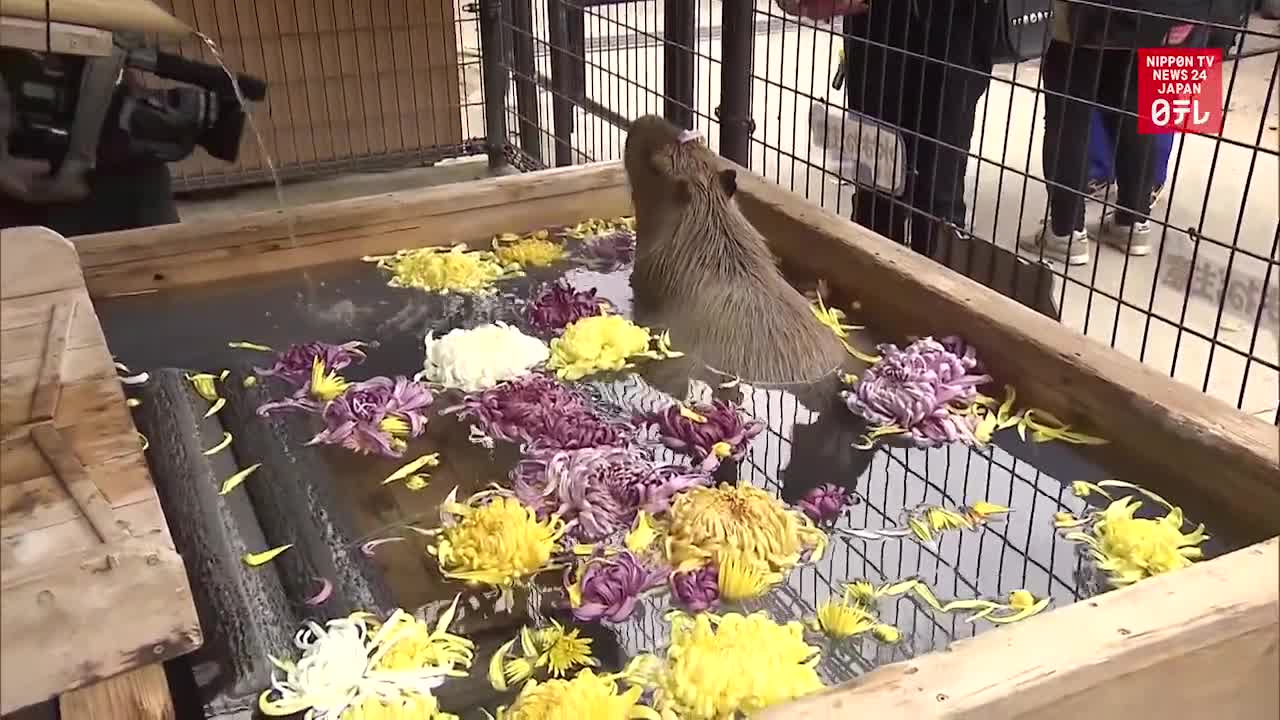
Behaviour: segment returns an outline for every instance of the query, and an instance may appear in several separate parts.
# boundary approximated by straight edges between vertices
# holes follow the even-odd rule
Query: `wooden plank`
[[[72,243],[51,230],[41,227],[20,227],[0,230],[0,280],[4,301],[41,293],[80,288],[84,283],[76,250]]]
[[[1202,393],[940,265],[777,186],[766,179],[726,162],[739,172],[739,205],[786,263],[829,280],[832,286],[862,302],[866,321],[893,330],[896,335],[946,335],[961,331],[980,351],[993,376],[1018,388],[1020,402],[1047,410],[1087,432],[1116,441],[1087,451],[1120,478],[1141,483],[1192,510],[1196,519],[1219,529],[1237,547],[1280,535],[1280,436],[1273,425]]]
[[[110,56],[113,46],[113,36],[110,31],[91,27],[60,22],[47,22],[0,15],[0,46],[42,52],[86,56]]]
[[[129,669],[170,659],[196,649],[201,642],[182,560],[174,550],[159,544],[133,541],[98,546],[32,572],[4,574],[4,620],[0,628],[0,714],[41,701],[68,690],[89,685]],[[127,622],[114,621],[124,611]]]
[[[0,367],[0,427],[7,428],[28,421],[32,399],[39,383],[38,375],[43,359],[31,359],[12,362]],[[63,383],[68,385],[117,376],[110,353],[104,345],[80,348],[68,349],[63,353],[62,377]]]
[[[90,524],[103,542],[115,542],[125,539],[126,534],[114,515],[111,506],[89,476],[84,467],[60,432],[50,424],[34,426],[31,431],[31,437],[39,451],[52,468]]]
[[[90,467],[140,451],[140,442],[133,425],[118,379],[113,376],[65,387],[53,425],[59,429],[86,466]],[[53,473],[29,437],[30,426],[11,429],[0,441],[0,485],[17,483]]]
[[[351,259],[367,254],[386,253],[405,247],[469,241],[486,244],[494,233],[533,228],[574,218],[622,214],[630,208],[621,169],[610,163],[596,167],[556,169],[530,177],[504,177],[301,207],[294,212],[296,233],[290,240],[287,217],[276,210],[244,217],[216,218],[194,225],[185,224],[78,238],[92,296],[179,286]]]
[[[71,521],[81,514],[76,503],[56,476],[51,473],[17,483],[6,480],[0,487],[0,515],[3,519],[0,536],[6,538]],[[98,464],[95,468],[94,481],[103,496],[114,509],[153,499],[155,492],[142,454],[135,452]]]
[[[20,535],[6,536],[0,542],[4,552],[2,567],[7,581],[11,574],[30,571],[65,563],[65,557],[103,546],[99,534],[82,514],[72,520],[33,530]],[[144,540],[157,545],[173,546],[161,507],[154,496],[145,500],[116,509],[115,515],[132,539]]]
[[[37,382],[32,398],[28,418],[33,421],[52,419],[57,409],[63,383],[62,371],[63,361],[71,326],[71,322],[78,304],[73,300],[54,304],[51,311],[51,317],[48,325],[43,356],[37,378]]]
[[[64,694],[59,697],[59,712],[62,720],[174,720],[176,715],[163,666],[159,664],[152,664]]]
[[[1280,591],[1280,537],[1214,560],[1061,608],[1029,620],[955,643],[949,650],[886,666],[843,686],[763,713],[762,720],[884,718],[991,720],[1032,717],[1042,720],[1149,717],[1272,720],[1280,715]]]
[[[44,353],[51,304],[74,303],[78,306],[71,319],[66,345],[67,349],[80,349],[95,346],[105,346],[106,342],[86,290],[80,289],[66,290],[14,299],[4,299],[0,307],[0,365],[6,365],[12,362],[40,358]]]

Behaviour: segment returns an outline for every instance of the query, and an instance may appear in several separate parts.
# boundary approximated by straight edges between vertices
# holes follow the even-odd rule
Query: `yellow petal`
[[[140,440],[141,444],[141,450],[146,451],[149,447],[149,441],[145,435],[138,431],[135,431],[137,436]]]
[[[229,377],[230,373],[230,369],[223,369],[218,376],[219,381],[225,381]]]
[[[218,397],[213,403],[203,417],[208,418],[219,412],[226,403],[226,398]]]
[[[284,552],[293,547],[293,544],[287,544],[258,553],[251,553],[247,554],[243,557],[243,561],[248,565],[252,567],[260,566],[272,560]]]
[[[892,597],[900,595],[911,591],[924,584],[919,580],[914,578],[885,585],[875,591],[874,595]]]
[[[220,495],[226,495],[243,482],[246,478],[260,467],[262,463],[256,463],[228,477],[223,483],[219,492]]]
[[[974,435],[977,441],[983,444],[990,443],[994,433],[998,427],[998,421],[996,417],[987,411],[984,416],[977,426],[974,431]]]
[[[230,445],[233,439],[232,434],[224,431],[221,441],[214,446],[206,450],[204,450],[202,454],[206,456],[210,456],[224,449]]]
[[[271,352],[274,350],[270,347],[265,345],[243,341],[234,341],[228,343],[228,347],[234,349],[242,349],[253,350],[263,352]]]
[[[876,624],[871,629],[873,636],[877,638],[880,642],[888,644],[894,644],[898,642],[902,639],[902,633],[895,626],[887,624]]]
[[[991,503],[984,500],[980,500],[971,505],[972,511],[978,515],[984,518],[991,515],[1009,513],[1011,508]]]
[[[439,465],[439,453],[431,453],[419,457],[403,465],[388,476],[381,483],[385,485],[409,477],[425,466],[434,467]]]
[[[922,582],[917,582],[912,589],[921,599],[933,608],[941,611],[943,606],[929,587]]]
[[[207,401],[213,402],[219,397],[215,385],[216,376],[209,373],[198,373],[193,375],[187,375],[186,377],[193,387],[197,394]]]
[[[648,549],[657,538],[657,534],[650,520],[650,516],[646,511],[640,510],[637,515],[634,528],[625,536],[625,545],[632,553],[639,554]]]
[[[502,692],[506,691],[509,687],[506,680],[503,666],[505,657],[518,639],[514,638],[498,648],[491,658],[488,669],[488,679],[492,687],[497,691]]]
[[[699,424],[707,423],[707,418],[681,403],[679,406],[679,414],[693,422]]]
[[[141,400],[134,398],[126,398],[126,406],[130,408],[135,408],[141,405]]]
[[[1016,613],[1005,615],[988,614],[985,619],[994,624],[1008,624],[1020,621],[1039,613],[1047,607],[1050,602],[1050,598],[1046,597],[1030,605],[1018,609]]]
[[[242,383],[242,387],[247,388],[253,387],[257,384],[258,380],[255,375],[248,375],[243,378]]]
[[[435,635],[442,635],[446,633],[456,614],[460,598],[460,594],[455,596],[454,600],[446,611],[442,613],[437,622],[435,630]]]
[[[922,542],[927,544],[932,542],[933,538],[929,526],[915,517],[907,519],[907,523],[913,534]]]

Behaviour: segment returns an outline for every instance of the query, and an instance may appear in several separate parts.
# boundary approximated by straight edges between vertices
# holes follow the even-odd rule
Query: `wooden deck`
[[[0,561],[3,601],[0,605],[0,714],[59,696],[64,717],[172,717],[163,671],[157,663],[186,653],[200,645],[201,636],[183,563],[174,548],[111,357],[85,286],[76,251],[70,242],[45,229],[5,230],[0,238]]]

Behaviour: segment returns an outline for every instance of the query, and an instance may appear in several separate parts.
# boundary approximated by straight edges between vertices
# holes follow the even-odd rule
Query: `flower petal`
[[[232,434],[224,431],[222,440],[214,446],[203,451],[202,454],[206,456],[210,456],[219,452],[229,446],[233,439]]]
[[[243,556],[244,563],[252,567],[260,566],[271,561],[284,552],[293,547],[293,544],[286,544],[258,553],[250,553]]]
[[[242,483],[251,474],[261,467],[261,463],[256,463],[248,467],[233,474],[224,481],[219,492],[220,495],[226,495]]]

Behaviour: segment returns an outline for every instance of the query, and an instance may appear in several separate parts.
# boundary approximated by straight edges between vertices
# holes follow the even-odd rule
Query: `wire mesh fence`
[[[527,169],[620,158],[629,119],[653,112],[703,132],[713,149],[803,196],[1010,294],[980,266],[1012,258],[1053,278],[1050,312],[1075,329],[1269,422],[1280,422],[1280,300],[1277,131],[1280,25],[1257,14],[1247,0],[1171,0],[1147,5],[1177,12],[1120,12],[1144,3],[1034,0],[979,2],[871,3],[863,14],[820,23],[788,14],[771,2],[530,0],[488,1],[503,49],[501,104],[487,97],[490,112],[504,112],[495,127],[513,165]],[[1071,16],[1104,34],[1123,25],[1134,43],[1222,48],[1224,126],[1219,134],[1138,135],[1134,131],[1136,55],[1128,49],[1092,50],[1115,40],[1084,39],[1076,50],[1052,40]],[[1036,242],[1046,226],[1050,232],[1088,231],[1089,243]],[[1149,219],[1150,229],[1138,243],[1129,242],[1130,209]]]

